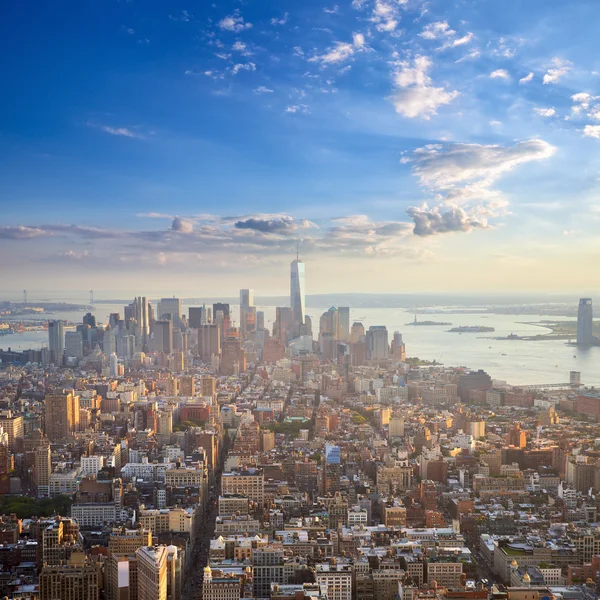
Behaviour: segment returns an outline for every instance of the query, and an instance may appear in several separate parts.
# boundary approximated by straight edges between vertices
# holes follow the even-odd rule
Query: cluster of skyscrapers
[[[156,311],[146,296],[139,296],[124,308],[123,315],[111,312],[107,326],[99,326],[90,312],[74,330],[65,331],[62,321],[50,321],[48,326],[49,346],[45,363],[77,365],[81,360],[102,362],[102,356],[109,357],[107,363],[98,365],[114,375],[118,374],[120,361],[129,361],[146,353],[156,353],[175,358],[165,365],[177,371],[184,370],[186,354],[198,356],[221,373],[237,373],[245,371],[246,363],[262,361],[272,364],[286,355],[293,357],[318,354],[325,360],[348,366],[405,357],[402,336],[397,331],[391,344],[385,326],[371,326],[366,332],[362,322],[350,322],[350,307],[332,307],[319,318],[318,338],[314,340],[312,319],[306,314],[305,265],[297,256],[290,264],[290,306],[276,307],[272,330],[265,327],[265,313],[256,309],[253,289],[240,289],[239,305],[239,327],[233,323],[230,304],[221,302],[189,307],[187,316],[183,314],[182,300],[174,297],[160,299],[156,304]]]

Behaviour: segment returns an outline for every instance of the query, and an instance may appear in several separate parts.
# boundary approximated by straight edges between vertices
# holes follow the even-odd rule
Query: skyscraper
[[[163,352],[169,355],[173,350],[173,324],[171,320],[164,320],[160,321],[155,321],[153,328],[153,347],[156,352]]]
[[[247,334],[256,331],[256,309],[254,305],[254,299],[253,290],[249,289],[240,289],[240,330],[243,337]]]
[[[51,361],[56,364],[61,364],[62,362],[64,350],[64,333],[63,322],[59,320],[48,321],[49,350],[51,357]]]
[[[80,397],[71,391],[59,392],[47,395],[44,399],[45,428],[45,432],[51,442],[65,439],[74,431],[78,430],[80,417]]]
[[[388,332],[386,326],[370,326],[366,336],[366,344],[367,360],[378,360],[387,359],[389,356]]]
[[[137,321],[140,335],[143,341],[146,341],[149,335],[149,327],[150,323],[148,307],[148,302],[146,297],[137,297],[135,300],[135,315],[134,317]]]
[[[172,321],[174,327],[181,327],[182,303],[181,299],[173,297],[174,298],[162,298],[158,304],[157,316],[159,320],[168,320]]]
[[[290,295],[290,304],[292,309],[293,325],[293,336],[299,335],[301,326],[305,324],[305,264],[297,258],[291,262]]]
[[[588,346],[593,343],[593,317],[592,298],[581,298],[579,302],[577,324],[577,344]]]
[[[349,341],[350,335],[350,311],[349,307],[338,307],[338,339],[342,341]]]

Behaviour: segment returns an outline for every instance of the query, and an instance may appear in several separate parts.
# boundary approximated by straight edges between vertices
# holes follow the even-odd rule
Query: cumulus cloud
[[[520,79],[519,80],[519,84],[523,84],[528,83],[532,81],[534,77],[534,73],[532,72],[531,71],[528,75]]]
[[[534,108],[534,112],[540,116],[545,117],[551,117],[555,115],[557,111],[553,108]]]
[[[250,56],[253,54],[249,49],[246,43],[242,42],[238,40],[233,44],[232,49],[234,51],[238,52],[244,56]]]
[[[585,137],[589,137],[593,138],[600,139],[600,125],[586,125],[583,130],[583,134]]]
[[[503,69],[499,69],[492,71],[490,74],[490,78],[494,78],[492,79],[498,78],[507,80],[510,79],[510,75],[507,70]]]
[[[253,27],[252,23],[245,22],[242,16],[236,13],[225,17],[217,24],[221,29],[226,31],[239,32]]]
[[[284,112],[290,114],[294,114],[299,113],[303,114],[307,114],[311,113],[307,105],[303,104],[298,104],[300,105],[290,105],[285,108]]]
[[[258,87],[254,89],[254,92],[258,94],[273,93],[274,90],[271,89],[264,86],[258,86]]]
[[[174,217],[171,227],[171,230],[181,233],[192,233],[194,229],[193,221],[178,217]]]
[[[415,150],[410,158],[405,158],[403,162],[413,163],[412,171],[422,186],[435,194],[438,205],[433,208],[411,209],[410,215],[419,231],[425,232],[417,235],[427,235],[449,231],[448,227],[453,226],[455,230],[467,231],[475,227],[487,227],[487,218],[501,215],[507,204],[507,200],[501,192],[494,188],[495,182],[504,174],[526,163],[551,157],[557,149],[543,140],[531,139],[509,146],[455,143],[451,144],[433,144]]]
[[[543,84],[547,84],[556,83],[563,77],[569,73],[572,68],[572,64],[570,61],[558,58],[555,57],[552,61],[552,67],[548,69],[546,73],[543,78]]]
[[[446,36],[452,36],[456,34],[456,31],[452,30],[449,25],[446,21],[437,21],[426,25],[423,30],[419,35],[421,37],[425,39],[433,40],[442,38]]]
[[[400,62],[394,76],[395,84],[399,89],[393,94],[392,99],[397,113],[409,118],[418,118],[429,119],[436,114],[439,107],[450,103],[459,95],[459,91],[449,91],[442,87],[434,87],[428,73],[432,65],[431,60],[425,56],[416,56],[412,64],[407,61]]]
[[[311,228],[316,226],[313,222],[305,219],[298,221],[292,217],[287,215],[256,215],[247,218],[241,219],[235,222],[235,228],[240,229],[257,231],[263,233],[273,233],[284,234],[301,229]]]
[[[397,7],[397,3],[392,0],[388,1],[384,0],[375,0],[372,16],[370,20],[374,23],[377,30],[381,32],[394,32],[399,25],[400,17]]]
[[[249,63],[240,63],[236,64],[232,67],[231,71],[233,75],[237,75],[239,72],[244,70],[247,71],[251,72],[256,71],[256,67],[255,63],[251,62],[247,62]]]
[[[421,207],[408,207],[407,213],[414,223],[413,234],[420,236],[428,236],[445,233],[454,232],[469,232],[476,228],[486,228],[488,225],[486,219],[479,219],[471,217],[461,207],[453,206],[444,211],[440,206],[431,209],[425,205]]]
[[[337,41],[334,45],[326,50],[323,54],[314,56],[309,59],[309,62],[319,62],[324,65],[329,64],[341,63],[353,56],[356,52],[366,49],[366,44],[364,34],[360,33],[353,33],[353,42],[351,43]]]

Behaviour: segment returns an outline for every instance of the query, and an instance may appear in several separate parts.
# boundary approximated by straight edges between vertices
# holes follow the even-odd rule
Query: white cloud
[[[442,38],[446,36],[454,36],[456,33],[456,31],[452,30],[449,25],[446,21],[440,21],[427,24],[419,35],[425,39],[433,40]]]
[[[365,38],[364,34],[360,33],[353,33],[353,44],[355,48],[360,49],[364,48],[366,44]]]
[[[102,131],[111,135],[139,139],[143,139],[146,137],[140,133],[128,128],[124,127],[114,127],[106,125],[99,125],[89,122],[85,124],[89,127]]]
[[[252,23],[245,22],[242,16],[238,14],[233,14],[226,17],[219,21],[218,26],[223,30],[237,32],[252,28]]]
[[[190,220],[178,217],[175,217],[172,222],[171,229],[173,231],[186,234],[192,233],[194,229],[194,223]]]
[[[583,130],[583,134],[585,137],[589,137],[593,138],[600,139],[600,125],[586,125]]]
[[[231,71],[233,75],[237,75],[239,72],[243,70],[253,72],[251,71],[256,71],[256,67],[255,63],[251,62],[247,62],[249,63],[240,63],[236,64],[233,66]]]
[[[274,90],[266,87],[264,86],[258,86],[258,87],[254,89],[254,92],[258,94],[271,93],[273,93]]]
[[[324,54],[315,56],[309,59],[310,62],[320,62],[324,64],[337,63],[342,62],[350,57],[354,54],[355,50],[354,46],[352,44],[343,42],[336,42],[334,46],[325,52]]]
[[[393,0],[388,1],[384,0],[375,0],[372,16],[370,20],[374,23],[377,30],[383,32],[394,32],[399,24],[400,17],[397,9]]]
[[[469,144],[458,143],[445,145],[433,144],[415,150],[409,160],[413,165],[413,172],[419,179],[422,186],[435,194],[438,205],[430,209],[427,205],[420,207],[411,207],[408,212],[415,223],[415,234],[420,235],[429,235],[451,231],[469,231],[475,227],[487,227],[487,219],[502,214],[508,202],[501,192],[493,188],[495,182],[504,174],[525,163],[551,157],[557,149],[543,140],[533,139],[517,143],[511,147],[495,145]]]
[[[519,80],[519,84],[521,84],[528,83],[532,81],[534,77],[534,73],[532,72],[531,71],[528,75],[520,79]]]
[[[510,75],[507,70],[503,69],[497,69],[490,73],[490,78],[499,78],[503,79],[508,80],[510,79]]]
[[[300,105],[288,105],[284,111],[286,113],[293,114],[300,113],[305,114],[309,114],[310,112],[307,105],[303,104],[298,104]]]
[[[278,26],[284,25],[287,23],[289,16],[290,15],[286,12],[281,18],[275,18],[275,17],[270,20],[271,25]]]
[[[489,123],[491,126],[496,127],[502,126],[502,122],[497,120],[493,120],[489,121]]]
[[[330,47],[323,55],[316,55],[310,58],[308,62],[319,62],[322,64],[333,64],[342,62],[353,56],[355,52],[358,52],[366,49],[365,35],[361,33],[353,33],[353,43],[341,42],[335,42],[334,46]]]
[[[548,69],[547,73],[543,76],[543,84],[547,84],[556,83],[569,72],[572,68],[572,64],[570,61],[557,58],[552,59],[552,67]]]
[[[232,50],[238,52],[244,56],[250,56],[253,54],[248,48],[247,44],[244,43],[240,41],[236,41],[232,46]]]
[[[467,34],[459,38],[450,41],[444,44],[441,49],[452,48],[457,47],[468,44],[474,39],[474,35],[472,32],[468,32]]]
[[[400,88],[392,95],[392,100],[397,112],[405,117],[412,118],[420,117],[426,119],[436,114],[439,107],[451,103],[460,93],[456,91],[448,91],[444,88],[431,85],[432,81],[428,74],[432,64],[429,58],[424,56],[416,56],[411,67],[407,61],[399,63],[399,67],[394,76],[396,86]]]
[[[550,117],[555,116],[556,112],[554,108],[534,108],[534,112],[540,116],[545,117]]]
[[[409,207],[406,212],[414,222],[413,234],[420,236],[427,236],[445,233],[456,232],[469,232],[476,228],[488,228],[487,219],[467,214],[463,208],[456,206],[450,206],[445,209],[439,206],[430,208],[425,204],[420,207]]]
[[[339,9],[339,5],[334,5],[334,6],[330,8],[328,7],[324,7],[322,11],[328,14],[339,14],[340,10]]]

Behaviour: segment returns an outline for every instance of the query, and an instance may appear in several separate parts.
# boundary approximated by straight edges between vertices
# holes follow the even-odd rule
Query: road
[[[195,541],[184,578],[181,600],[200,600],[202,596],[202,584],[204,569],[208,562],[210,546],[210,542],[214,536],[216,519],[218,515],[218,508],[217,501],[220,490],[221,476],[224,466],[224,462],[229,450],[229,440],[227,436],[224,441],[221,453],[215,474],[214,486],[209,493],[208,505],[203,515],[199,516],[200,523],[195,536]]]

